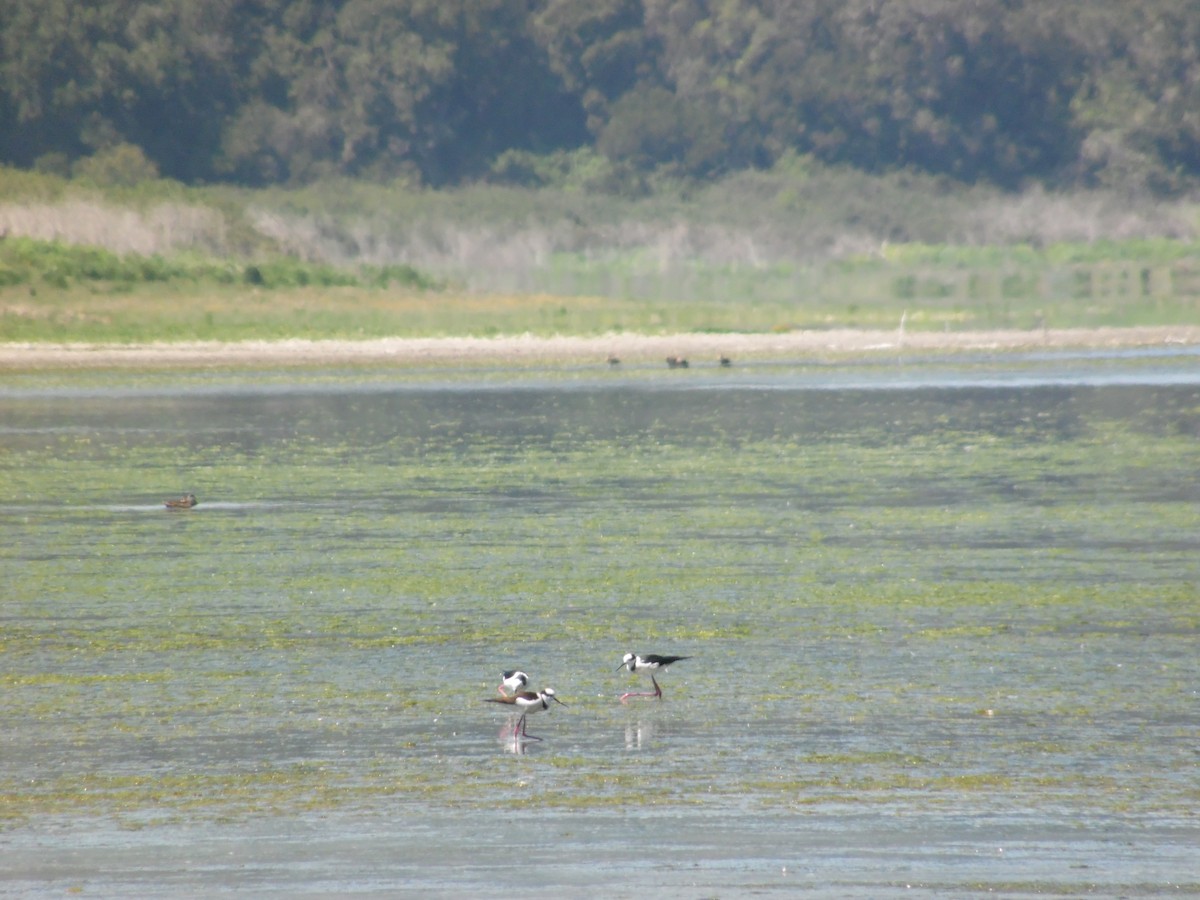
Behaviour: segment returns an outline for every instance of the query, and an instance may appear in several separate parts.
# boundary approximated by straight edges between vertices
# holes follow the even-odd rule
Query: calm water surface
[[[1050,356],[900,366],[464,373],[378,371],[224,375],[12,377],[0,382],[0,676],[4,682],[0,775],[0,894],[109,896],[294,895],[579,896],[1195,895],[1200,892],[1200,357],[1187,350],[1172,355]],[[568,704],[528,720],[539,741],[512,742],[505,708],[483,702],[513,666]],[[690,655],[661,677],[664,700],[617,700],[644,682],[617,669],[625,651]],[[162,499],[191,490],[201,501],[192,511],[165,511]]]

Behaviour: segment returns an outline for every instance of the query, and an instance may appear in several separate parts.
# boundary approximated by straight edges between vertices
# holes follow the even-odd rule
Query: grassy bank
[[[482,185],[451,192],[422,192],[395,185],[338,182],[291,190],[248,191],[216,186],[192,188],[161,180],[130,186],[107,186],[0,168],[0,341],[126,342],[300,337],[463,336],[699,332],[766,332],[837,328],[936,330],[1020,329],[1192,324],[1200,319],[1200,249],[1195,208],[1187,203],[1159,204],[1100,194],[1008,195],[912,177],[867,178],[798,164],[698,188],[636,199]]]
[[[256,263],[183,254],[144,256],[21,238],[0,241],[0,342],[137,342],[155,341],[462,336],[709,332],[782,332],[799,329],[868,328],[950,331],[1193,324],[1200,320],[1200,266],[1195,245],[1168,241],[1114,244],[1107,248],[1061,245],[1043,249],[1009,248],[1001,252],[927,246],[889,247],[876,256],[809,265],[777,265],[756,269],[695,263],[671,274],[646,271],[638,254],[605,266],[569,255],[550,261],[542,291],[479,292],[438,281],[407,266],[336,266],[282,258]]]

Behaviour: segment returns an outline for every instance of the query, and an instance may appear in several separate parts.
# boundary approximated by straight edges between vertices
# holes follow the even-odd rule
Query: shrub
[[[76,162],[72,170],[74,177],[103,186],[133,186],[159,177],[157,166],[144,153],[141,148],[129,143],[119,143]]]
[[[117,254],[103,248],[27,238],[10,238],[0,242],[0,285],[20,284],[37,278],[54,287],[67,288],[73,281],[123,284],[209,281],[218,284],[230,284],[239,279],[242,283],[269,288],[316,286],[325,287],[384,287],[395,284],[424,289],[438,286],[437,282],[410,266],[403,264],[356,269],[302,262],[296,259],[278,258],[247,264],[239,271],[225,262],[158,255]]]
[[[24,283],[28,280],[26,274],[10,266],[0,263],[0,286],[10,286]]]

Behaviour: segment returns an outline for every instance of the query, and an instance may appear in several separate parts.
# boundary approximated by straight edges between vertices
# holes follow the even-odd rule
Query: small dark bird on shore
[[[688,368],[689,366],[687,359],[682,357],[673,355],[666,358],[666,362],[669,368],[673,369],[678,368]]]
[[[172,498],[164,501],[164,506],[169,509],[189,509],[197,505],[197,497],[193,494],[189,493],[177,498]]]

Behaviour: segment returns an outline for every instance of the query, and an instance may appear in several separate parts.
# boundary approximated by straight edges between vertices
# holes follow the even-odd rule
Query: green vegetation
[[[144,255],[21,238],[0,241],[0,341],[145,342],[149,341],[462,336],[710,332],[778,332],[796,329],[859,328],[929,330],[1193,324],[1200,313],[1200,277],[1194,244],[1162,240],[1110,247],[1111,258],[1098,257],[1084,244],[998,250],[925,246],[887,248],[886,254],[823,264],[779,264],[759,269],[694,261],[663,272],[637,250],[600,264],[576,253],[555,254],[524,276],[536,290],[485,294],[449,287],[407,265],[333,266],[278,256],[257,262],[221,260],[190,253]]]
[[[14,238],[0,244],[0,286],[43,284],[64,290],[78,284],[115,288],[149,284],[191,284],[201,287],[236,284],[265,288],[324,287],[388,287],[392,285],[427,290],[435,285],[411,267],[405,265],[340,268],[325,264],[308,264],[282,257],[238,267],[228,262],[178,255],[170,257],[131,254],[121,255],[96,247]]]
[[[637,196],[648,187],[771,167],[792,153],[874,174],[907,169],[1016,189],[1033,181],[1052,188],[1098,185],[1178,196],[1200,176],[1200,137],[1194,52],[1200,33],[1192,0],[1066,0],[1051,4],[1033,0],[892,0],[887,4],[822,0],[794,3],[609,0],[534,0],[516,5],[498,0],[336,0],[324,3],[284,0],[251,4],[106,1],[81,6],[68,0],[7,0],[0,40],[0,162],[127,186],[161,174],[192,184],[220,180],[247,185],[303,183],[335,175],[443,186],[489,179],[530,186],[570,185]]]
[[[39,0],[10,0],[0,45],[0,341],[93,341],[694,331],[778,331],[801,328],[974,329],[1194,323],[1200,294],[1200,131],[1193,57],[1200,26],[1188,0],[977,1],[893,0],[883,16],[870,4],[825,1],[777,5],[738,0],[719,4],[549,0],[520,4],[475,0],[245,4]]]
[[[848,327],[953,330],[1195,323],[1200,305],[1200,245],[1193,234],[1198,210],[1186,203],[1125,202],[1112,192],[1009,195],[984,186],[945,192],[930,178],[888,176],[872,179],[792,158],[769,172],[734,175],[691,192],[660,192],[638,200],[559,189],[480,186],[434,192],[337,179],[298,188],[189,187],[164,179],[101,188],[78,179],[0,168],[0,316],[0,340],[123,342],[153,340],[606,333],[611,332],[761,332]]]

